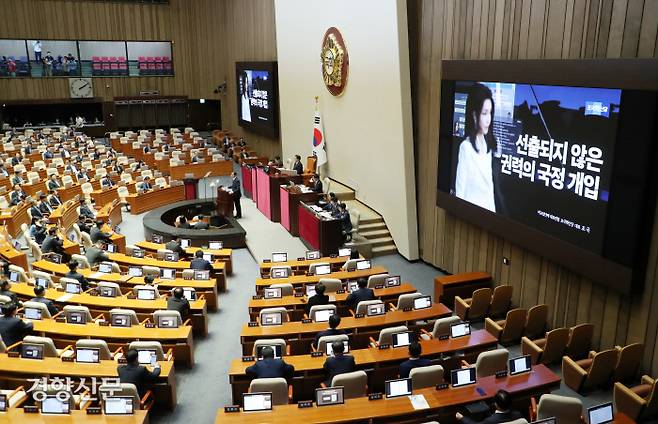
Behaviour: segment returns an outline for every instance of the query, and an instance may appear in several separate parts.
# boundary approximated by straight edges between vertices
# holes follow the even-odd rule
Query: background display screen
[[[276,135],[278,131],[277,112],[278,104],[277,89],[276,62],[236,62],[236,84],[238,120],[240,125],[253,131],[267,135]]]

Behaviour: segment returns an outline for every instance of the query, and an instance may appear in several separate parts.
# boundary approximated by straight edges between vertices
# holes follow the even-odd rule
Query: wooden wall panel
[[[550,304],[550,322],[553,327],[590,321],[595,325],[595,344],[603,348],[639,341],[645,342],[644,370],[653,373],[658,372],[658,278],[658,225],[654,231],[644,292],[640,295],[622,296],[539,256],[459,219],[436,206],[436,193],[441,65],[441,59],[497,59],[623,57],[658,57],[658,2],[646,0],[407,0],[414,5],[409,7],[409,22],[410,40],[418,40],[411,50],[415,140],[419,223],[419,240],[422,259],[450,272],[485,270],[491,272],[496,282],[514,285],[514,304],[527,307],[544,302]],[[503,256],[510,259],[510,265],[502,265]]]

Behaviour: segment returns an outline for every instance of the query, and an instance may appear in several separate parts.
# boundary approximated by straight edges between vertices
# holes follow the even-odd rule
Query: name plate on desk
[[[260,276],[262,277],[260,278],[265,279],[270,279],[270,275],[268,274],[264,274]]]
[[[19,358],[20,356],[20,352],[16,351],[10,351],[6,353],[9,358]]]
[[[404,309],[403,307],[403,312],[408,312],[412,311],[412,308],[410,307],[405,307]]]
[[[133,300],[137,298],[136,295],[131,293],[132,294],[128,294],[127,297],[129,299]]]
[[[254,295],[256,296],[252,296],[252,300],[259,300],[264,298],[264,296],[260,295]]]
[[[108,321],[99,321],[98,324],[100,326],[110,326],[110,322]]]
[[[39,410],[37,406],[29,405],[31,406],[24,406],[23,409],[24,413],[39,413]]]
[[[438,339],[441,340],[447,340],[449,339],[449,335],[447,334],[442,334],[444,335],[439,335]]]
[[[305,275],[308,276],[313,276],[314,274],[313,272],[307,271]]]
[[[379,350],[383,350],[388,349],[392,346],[391,345],[387,343],[388,344],[381,344],[378,346]]]
[[[145,328],[156,328],[155,324],[153,323],[146,323],[144,324]]]
[[[255,357],[253,356],[242,356],[242,362],[253,362],[255,361]]]
[[[86,414],[89,415],[101,415],[102,413],[102,411],[100,407],[87,407],[86,410]]]
[[[224,408],[224,412],[227,413],[239,413],[240,411],[240,407],[237,405],[232,405],[230,406],[225,406]]]
[[[62,358],[61,356],[61,361],[64,362],[75,362],[75,358],[71,356],[72,357],[68,357],[64,356]]]
[[[302,319],[302,324],[308,324],[312,323],[312,319],[306,318],[304,319]]]
[[[379,400],[383,399],[383,394],[381,393],[372,393],[368,395],[368,399],[371,400]]]
[[[508,372],[506,371],[508,370],[503,370],[495,372],[495,378],[503,378],[507,377]]]
[[[338,289],[336,292],[336,294],[342,294],[346,293],[345,289]]]
[[[294,293],[294,297],[298,298],[300,297],[304,297],[304,293]]]
[[[271,263],[271,260],[269,259],[263,259],[263,263]]]
[[[313,407],[313,401],[307,400],[305,401],[299,401],[298,404],[298,408],[308,408]]]
[[[118,363],[122,364],[126,364],[127,363],[127,359],[125,357],[121,357],[118,359]]]
[[[375,285],[375,289],[383,289],[384,287],[384,285],[382,284],[377,284],[379,285]]]
[[[330,254],[330,258],[336,258],[339,256],[336,254]]]
[[[435,386],[436,390],[443,390],[448,389],[449,385],[448,383],[440,383]]]
[[[66,323],[66,317],[57,317],[55,320],[56,322],[61,323]]]
[[[314,351],[316,352],[311,352],[311,357],[321,357],[323,356],[323,352],[321,351]]]
[[[361,313],[357,313],[356,315],[355,313],[355,318],[364,318],[365,316],[365,314]]]
[[[248,322],[248,327],[258,327],[259,325],[259,323],[258,322],[250,321],[252,322]]]
[[[298,257],[297,260],[300,261],[304,261],[307,259],[303,257]]]

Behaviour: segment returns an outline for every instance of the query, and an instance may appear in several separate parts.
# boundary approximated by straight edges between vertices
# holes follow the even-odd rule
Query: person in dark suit
[[[186,216],[180,216],[178,217],[175,223],[175,226],[182,229],[189,229],[191,228],[190,225],[185,217]]]
[[[254,364],[246,368],[246,374],[254,378],[278,378],[282,377],[288,379],[292,379],[294,372],[294,366],[288,364],[282,359],[274,359],[274,348],[267,346],[262,351],[263,359],[258,361]]]
[[[140,186],[140,189],[144,191],[146,191],[151,190],[152,186],[150,182],[150,178],[149,176],[145,176],[143,181]]]
[[[31,204],[30,210],[31,216],[40,219],[44,218],[44,214],[41,211],[37,202],[33,200],[35,199],[30,198],[29,200]]]
[[[346,300],[346,305],[350,308],[356,308],[359,302],[369,300],[375,300],[374,290],[367,288],[367,280],[364,278],[357,279],[358,289],[354,291],[350,294]]]
[[[56,208],[62,204],[62,202],[56,191],[52,190],[47,197],[48,201],[52,208]]]
[[[39,218],[33,217],[31,221],[31,224],[29,228],[29,233],[36,243],[40,245],[42,244],[46,236],[46,232],[47,230],[43,223]]]
[[[14,191],[13,189],[10,193],[10,205],[13,206],[19,204],[22,200],[26,198],[26,193],[24,192],[19,184],[15,184],[14,187]]]
[[[339,212],[338,217],[341,221],[342,227],[342,233],[344,242],[349,242],[352,238],[352,233],[353,228],[350,215],[348,211],[345,203],[339,203]]]
[[[13,186],[14,185],[19,185],[24,183],[24,181],[21,175],[21,172],[19,171],[15,171],[15,173],[11,181]]]
[[[79,265],[77,261],[72,260],[68,262],[69,271],[64,275],[64,277],[76,280],[80,283],[81,289],[82,291],[86,291],[89,287],[89,284],[86,278],[81,274],[76,271]],[[89,264],[93,266],[91,262]]]
[[[465,416],[458,412],[455,415],[458,421],[465,424],[495,424],[513,421],[524,416],[518,411],[511,409],[512,403],[511,395],[506,390],[498,390],[494,397],[494,404],[496,409],[493,414],[481,421],[477,421]]]
[[[33,302],[39,302],[45,304],[51,316],[53,316],[58,313],[58,308],[54,305],[53,301],[48,299],[44,297],[45,292],[45,288],[41,286],[35,286],[34,289],[35,297],[30,300]]]
[[[190,308],[189,301],[184,297],[184,293],[183,288],[178,287],[173,290],[173,296],[169,297],[167,301],[167,310],[174,310],[179,312],[183,321],[184,321],[189,317],[190,313]]]
[[[103,251],[100,246],[100,241],[93,246],[91,246],[85,249],[85,255],[89,263],[92,267],[101,262],[110,260],[106,252]]]
[[[241,197],[241,191],[240,180],[239,180],[236,172],[232,172],[232,182],[230,188],[233,194],[233,199],[236,211],[235,219],[242,218],[241,203],[240,204]]]
[[[102,177],[101,182],[101,187],[102,189],[106,189],[110,188],[114,186],[114,184],[112,180],[109,175],[106,175]]]
[[[347,334],[347,331],[342,329],[336,329],[340,325],[341,319],[340,315],[335,314],[330,316],[328,321],[329,329],[322,331],[316,334],[315,341],[315,345],[317,348],[320,337],[329,336]]]
[[[190,265],[190,269],[201,270],[209,270],[211,274],[215,271],[211,263],[203,258],[203,250],[199,250],[195,252],[195,258],[191,261]]]
[[[4,163],[0,163],[0,176],[8,177],[9,175],[9,174],[4,165]]]
[[[313,192],[318,193],[322,193],[323,191],[323,185],[318,174],[314,174],[310,182],[311,182],[312,186],[311,188]]]
[[[297,173],[297,175],[299,175],[303,174],[303,166],[301,162],[301,156],[297,155],[295,155],[295,161],[293,165],[293,171],[294,169]]]
[[[39,209],[43,215],[49,215],[53,210],[52,206],[47,202],[46,195],[42,194],[39,196],[39,200],[37,204]]]
[[[139,364],[138,357],[139,355],[136,349],[131,349],[126,352],[125,357],[127,364],[118,366],[117,370],[120,382],[123,383],[130,383],[135,385],[141,398],[146,392],[146,386],[155,382],[159,376],[161,371],[159,363],[156,363],[151,371],[144,366]]]
[[[339,205],[337,197],[332,191],[330,194],[329,192],[329,202],[322,208],[326,211],[328,211],[334,216],[338,214],[339,212]]]
[[[84,198],[80,198],[80,215],[86,217],[84,218],[94,219],[95,215],[86,202]]]
[[[112,239],[111,238],[112,234],[102,231],[102,228],[104,224],[103,221],[98,220],[96,223],[95,227],[91,228],[90,236],[92,243],[97,243],[95,242],[101,241],[107,243],[111,243]]]
[[[48,182],[47,186],[48,190],[55,190],[61,187],[60,183],[57,180],[57,176],[54,174],[52,174]]]
[[[344,354],[344,345],[342,341],[336,341],[332,343],[333,356],[328,357],[325,361],[323,368],[327,377],[325,384],[330,387],[333,377],[339,374],[353,372],[355,368],[355,361],[353,356]]]
[[[413,368],[420,367],[428,366],[433,364],[432,360],[425,358],[421,358],[422,350],[421,344],[416,341],[412,341],[408,348],[409,352],[409,359],[400,364],[399,371],[399,378],[408,378],[410,372]]]
[[[81,215],[80,215],[77,223],[80,230],[82,232],[89,234],[91,230],[91,224],[85,216]]]
[[[170,241],[165,244],[165,249],[171,250],[172,251],[178,253],[179,257],[180,258],[184,257],[186,254],[185,250],[181,247],[180,241],[180,237],[176,237]]]
[[[15,293],[10,290],[10,283],[6,280],[2,280],[0,283],[0,295],[5,296],[11,299],[11,302],[17,305],[20,304],[18,297]]]
[[[323,283],[318,283],[315,287],[316,294],[310,297],[307,302],[305,306],[306,314],[310,313],[311,306],[321,305],[325,305],[329,304],[329,296],[324,294],[326,289]]]
[[[33,324],[30,322],[26,322],[15,316],[17,308],[16,304],[12,303],[7,305],[2,305],[2,313],[3,315],[0,319],[0,336],[7,347],[17,342],[22,340],[24,336],[30,333],[33,329]]]
[[[63,255],[65,253],[63,247],[63,240],[58,237],[56,227],[50,227],[47,231],[47,235],[42,243],[41,248],[42,253],[55,253]]]
[[[11,163],[12,166],[15,166],[21,163],[22,163],[23,158],[22,157],[20,154],[20,152],[16,152],[14,157],[12,158]]]

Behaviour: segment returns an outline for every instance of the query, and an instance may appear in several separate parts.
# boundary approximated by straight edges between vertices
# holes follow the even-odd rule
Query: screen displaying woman
[[[241,111],[240,118],[244,121],[251,122],[251,115],[249,94],[250,88],[250,75],[251,71],[242,71],[239,75],[239,79],[240,101]]]

